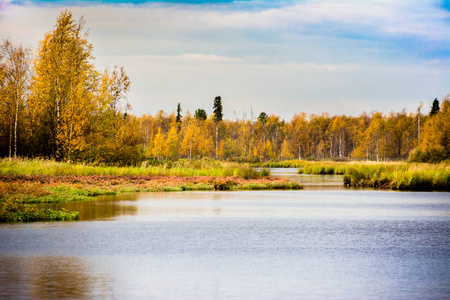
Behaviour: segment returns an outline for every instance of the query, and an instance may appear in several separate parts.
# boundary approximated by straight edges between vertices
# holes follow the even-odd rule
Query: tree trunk
[[[334,157],[333,156],[333,151],[332,153],[333,145],[332,139],[330,139],[330,158]]]
[[[72,141],[73,127],[73,123],[71,123],[69,135],[68,154],[68,162],[69,166],[71,162],[71,155]]]
[[[16,100],[16,107],[15,118],[14,135],[14,157],[16,160],[17,156],[17,131],[18,123],[19,105],[19,91],[17,91]]]
[[[420,147],[420,112],[419,110],[418,119],[418,147]]]
[[[215,155],[217,160],[218,158],[218,123],[216,123],[216,135],[215,140],[216,138],[215,150]]]
[[[376,157],[378,163],[379,160],[379,141],[377,137],[376,144]]]
[[[12,158],[12,134],[13,136],[12,127],[13,127],[10,121],[10,125],[9,128],[10,126],[9,141],[9,158],[10,162]]]

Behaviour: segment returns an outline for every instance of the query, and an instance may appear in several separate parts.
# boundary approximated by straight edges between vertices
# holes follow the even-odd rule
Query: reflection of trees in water
[[[75,257],[49,256],[40,256],[27,258],[0,257],[0,284],[2,287],[0,290],[0,298],[13,299],[22,298],[45,299],[53,299],[68,298],[77,299],[90,298],[98,296],[109,298],[108,295],[112,296],[110,285],[110,281],[105,274],[93,274],[86,267],[85,263],[81,258]]]
[[[92,297],[94,293],[98,295],[107,296],[109,288],[108,280],[105,275],[90,274],[81,258],[75,257],[58,257],[51,256],[47,257],[36,257],[30,259],[30,275],[31,291],[32,297],[40,299],[44,298],[48,299],[69,298],[79,299]]]
[[[0,256],[0,299],[13,299],[30,297],[29,293],[30,289],[29,285],[25,285],[22,283],[27,282],[29,275],[26,262],[24,259],[15,257],[6,257]]]
[[[136,204],[131,202],[136,199],[126,199],[131,201],[125,206],[123,202],[120,202],[120,206],[117,201],[123,200],[114,198],[118,196],[109,196],[97,201],[87,202],[76,202],[56,204],[45,204],[40,207],[55,209],[60,209],[64,208],[70,211],[80,211],[80,220],[96,220],[107,219],[125,215],[136,215],[138,211],[138,208]]]

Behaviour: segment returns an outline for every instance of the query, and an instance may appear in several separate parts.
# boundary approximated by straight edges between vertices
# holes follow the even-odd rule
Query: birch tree
[[[15,46],[8,38],[0,47],[0,61],[1,69],[0,92],[0,110],[4,110],[4,123],[9,129],[9,156],[11,160],[12,154],[16,159],[18,150],[18,130],[20,119],[23,114],[28,88],[30,73],[30,50],[21,45]]]
[[[79,120],[79,111],[90,111],[93,93],[96,87],[97,74],[92,63],[92,45],[87,42],[87,34],[83,33],[84,22],[82,17],[78,22],[73,19],[72,14],[68,9],[61,13],[53,30],[47,33],[39,45],[36,58],[34,62],[34,75],[32,79],[30,104],[37,130],[36,135],[39,139],[38,144],[43,143],[44,154],[61,159],[70,159],[70,153],[83,136],[86,129],[86,122]],[[83,115],[88,119],[88,113]]]

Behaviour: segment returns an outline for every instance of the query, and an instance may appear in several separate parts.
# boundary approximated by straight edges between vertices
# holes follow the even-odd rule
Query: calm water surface
[[[83,221],[0,225],[0,299],[102,298],[113,299],[450,299],[450,193],[417,193],[343,189],[333,176],[321,179],[298,174],[295,179],[305,184],[305,191],[143,193],[106,197],[96,202],[66,204],[66,208],[80,210]]]

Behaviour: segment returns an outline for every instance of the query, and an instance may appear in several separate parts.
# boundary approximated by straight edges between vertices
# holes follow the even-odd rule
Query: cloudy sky
[[[124,67],[133,82],[128,98],[135,114],[154,114],[161,109],[172,113],[179,101],[184,111],[202,108],[211,114],[214,97],[220,95],[223,100],[225,119],[250,117],[252,108],[255,116],[262,112],[279,115],[288,120],[297,112],[357,115],[365,111],[415,111],[422,100],[427,111],[436,96],[440,99],[450,92],[450,1],[381,0],[377,1],[305,1],[209,1],[205,0],[183,1],[75,1],[0,1],[0,39],[11,38],[14,42],[35,48],[46,32],[51,31],[61,10],[69,7],[77,19],[83,15],[89,30],[89,40],[94,46],[95,65],[99,70],[116,65]]]

